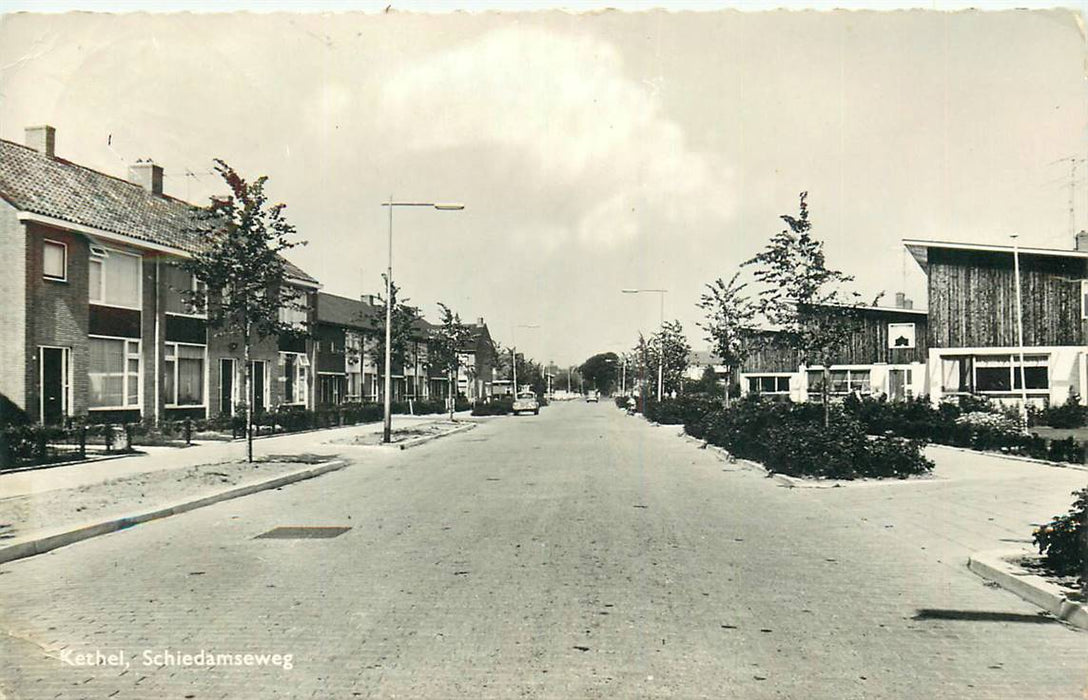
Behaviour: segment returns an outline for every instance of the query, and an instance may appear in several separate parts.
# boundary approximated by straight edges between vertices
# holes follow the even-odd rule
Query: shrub
[[[663,401],[647,401],[645,408],[645,417],[649,420],[662,424],[686,424],[692,422],[713,411],[721,406],[721,401],[704,395],[687,395],[672,399],[667,399]],[[626,407],[626,399],[624,399],[624,407]]]
[[[472,408],[471,416],[479,416],[506,415],[512,411],[513,399],[503,398],[494,398],[490,401],[485,403],[479,403]]]
[[[1043,557],[1043,564],[1054,573],[1061,576],[1074,576],[1082,574],[1086,555],[1083,549],[1082,534],[1088,514],[1088,488],[1073,492],[1075,499],[1069,512],[1064,515],[1055,516],[1052,521],[1034,530],[1033,540]]]
[[[1049,406],[1041,410],[1032,410],[1029,416],[1031,424],[1036,425],[1040,424],[1056,428],[1070,429],[1088,426],[1088,406],[1080,405],[1080,396],[1070,390],[1070,395],[1064,404],[1060,406]]]
[[[614,401],[617,408],[626,410],[627,406],[627,396],[615,396]]]
[[[902,477],[928,472],[934,465],[922,455],[924,441],[885,436],[868,436],[862,422],[840,407],[832,407],[830,427],[824,428],[822,407],[816,404],[794,404],[769,400],[749,395],[727,409],[719,409],[685,424],[686,431],[711,443],[723,447],[736,456],[760,462],[771,471],[797,476],[850,479],[860,477]]]

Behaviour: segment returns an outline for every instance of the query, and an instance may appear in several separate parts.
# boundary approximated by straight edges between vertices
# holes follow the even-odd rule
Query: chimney
[[[151,159],[137,161],[129,167],[128,177],[129,181],[142,187],[155,195],[161,196],[163,193],[163,167],[156,165]]]
[[[909,310],[913,309],[913,303],[912,299],[908,298],[904,298],[904,304],[902,308]]]
[[[482,317],[478,317],[477,320],[476,325],[480,327],[484,326],[484,318]]]
[[[895,292],[895,308],[905,308],[906,297],[904,292]]]
[[[1081,252],[1088,252],[1088,231],[1083,230],[1077,234],[1075,238],[1075,250]]]
[[[55,157],[55,128],[46,124],[41,126],[25,127],[25,145],[51,158]]]

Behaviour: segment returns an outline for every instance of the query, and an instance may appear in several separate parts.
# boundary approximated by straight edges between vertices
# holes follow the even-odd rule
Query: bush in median
[[[1084,570],[1084,559],[1087,555],[1083,550],[1082,533],[1088,519],[1088,488],[1073,492],[1075,500],[1068,514],[1055,516],[1051,522],[1034,530],[1033,540],[1043,557],[1043,564],[1054,573],[1061,576],[1080,576]]]
[[[822,408],[816,404],[795,404],[766,400],[755,395],[741,399],[729,408],[716,410],[684,425],[688,433],[724,448],[734,455],[762,463],[768,470],[789,475],[828,478],[890,477],[901,478],[930,471],[934,465],[921,453],[925,441],[886,436],[868,436],[862,423],[838,407],[832,409],[830,427],[824,428]]]

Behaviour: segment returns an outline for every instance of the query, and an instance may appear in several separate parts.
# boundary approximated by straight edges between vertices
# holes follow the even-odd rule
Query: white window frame
[[[282,399],[281,404],[289,406],[309,406],[309,397],[310,365],[308,356],[304,353],[288,352],[280,351],[279,367],[283,368],[277,381],[283,385]],[[284,373],[286,369],[288,356],[292,356],[294,360],[295,375],[293,379],[293,387],[294,399],[288,403],[286,399],[286,392],[287,378]]]
[[[1020,376],[1020,357],[1019,352],[1013,353],[1002,353],[990,355],[985,354],[981,355],[977,354],[972,355],[972,388],[975,393],[982,396],[1019,396],[1025,392],[1016,386]],[[985,367],[1004,366],[995,363],[999,360],[1007,359],[1008,368],[1010,373],[1010,390],[984,390],[979,388],[977,377],[980,359]],[[1045,353],[1027,352],[1023,356],[1025,369],[1029,367],[1045,367],[1047,371],[1047,386],[1043,388],[1026,388],[1026,394],[1044,395],[1049,394],[1053,380],[1051,370],[1050,355]],[[986,365],[987,360],[995,364]]]
[[[760,380],[767,378],[775,378],[777,388],[778,379],[787,379],[787,388],[784,392],[777,389],[769,392],[760,390],[753,392],[750,387],[746,387],[747,393],[757,393],[768,396],[782,396],[791,394],[792,386],[791,373],[746,373],[744,376],[745,380],[749,381],[753,379]]]
[[[207,307],[208,303],[206,285],[205,287],[205,301],[204,310],[187,312],[170,311],[166,311],[165,314],[170,316],[207,319]],[[190,291],[197,292],[204,283],[197,279],[195,275],[190,272],[186,271],[189,275],[190,279]],[[181,294],[180,290],[171,290],[170,291]],[[184,298],[181,303],[185,306],[191,306],[184,302]],[[174,266],[185,271],[180,266]]]
[[[95,263],[103,266],[99,276],[100,281],[99,300],[91,298],[89,287],[90,281],[90,275],[88,270],[88,298],[90,304],[114,308],[120,308],[142,311],[143,289],[143,256],[140,254],[97,245],[90,246],[91,256],[88,263],[88,268]],[[108,285],[104,267],[105,263],[103,261],[109,259],[113,254],[135,257],[137,261],[137,285],[136,294],[138,303],[134,306],[112,303],[105,301],[107,295]]]
[[[916,324],[912,322],[904,323],[889,323],[887,328],[888,334],[887,344],[889,349],[915,349],[917,345],[917,331]],[[909,336],[910,340],[909,344],[905,346],[900,346],[894,345],[894,340],[896,336],[896,331],[894,330],[900,328],[910,328]]]
[[[142,412],[143,404],[143,358],[141,352],[142,341],[138,339],[111,336],[95,335],[89,335],[88,339],[97,339],[119,341],[125,342],[124,365],[124,379],[122,395],[123,405],[88,407],[88,411],[128,410],[138,410]],[[137,400],[135,404],[128,404],[130,374],[128,368],[129,359],[138,359],[138,367],[135,375],[137,384],[136,389]],[[130,352],[130,343],[135,344],[136,352]],[[88,366],[88,378],[91,373]],[[88,396],[88,404],[90,401],[90,396]]]
[[[846,372],[847,390],[843,391],[835,391],[828,387],[828,395],[837,397],[846,396],[856,393],[863,395],[869,395],[873,394],[872,375],[872,366],[866,365],[858,365],[840,366],[832,365],[827,372],[827,381],[832,382],[831,374],[835,372]],[[819,366],[805,367],[805,379],[806,391],[812,394],[821,393],[818,386],[814,388],[809,380],[809,374],[819,372],[821,382],[823,378],[824,366]],[[855,380],[853,376],[855,372],[868,374],[868,389],[853,388]]]
[[[170,397],[164,397],[164,405],[168,408],[204,408],[208,407],[209,369],[208,351],[206,345],[191,343],[169,341],[164,343],[163,365],[167,364],[166,348],[173,345],[174,349],[172,360],[173,364],[174,402],[169,401]],[[176,404],[179,382],[179,371],[177,346],[197,347],[203,349],[203,375],[202,380],[204,401],[199,404]]]
[[[42,275],[45,280],[57,282],[68,282],[68,247],[66,243],[52,239],[45,238],[42,242]],[[62,274],[59,276],[50,275],[45,269],[45,251],[50,245],[59,246],[62,252]]]

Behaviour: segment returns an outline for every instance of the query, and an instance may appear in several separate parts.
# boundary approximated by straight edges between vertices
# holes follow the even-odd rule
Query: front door
[[[890,400],[899,401],[911,398],[911,389],[912,373],[910,369],[891,369],[889,373],[889,389],[888,394]]]
[[[69,348],[41,347],[40,351],[41,391],[41,423],[48,425],[60,424],[69,413],[68,400],[68,374]]]
[[[265,367],[266,363],[263,361],[251,361],[251,371],[252,379],[250,401],[254,413],[259,413],[265,411]]]
[[[219,375],[220,375],[219,388],[219,408],[220,414],[229,416],[234,414],[235,395],[234,391],[235,381],[235,360],[230,358],[220,358]]]

